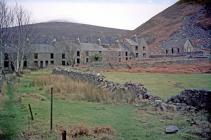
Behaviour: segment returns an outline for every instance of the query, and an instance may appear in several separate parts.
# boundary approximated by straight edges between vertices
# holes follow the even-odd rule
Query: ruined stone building
[[[55,38],[51,44],[30,44],[29,48],[26,52],[24,57],[23,66],[25,68],[44,68],[50,65],[60,65],[69,66],[67,65],[75,66],[97,64],[114,64],[132,62],[140,62],[145,59],[149,59],[153,56],[150,54],[150,50],[144,38],[137,38],[136,36],[132,38],[125,38],[121,40],[117,40],[116,43],[111,45],[107,44],[103,44],[99,38],[95,43],[86,43],[80,42],[80,38],[77,38],[76,41],[57,42]],[[192,44],[190,40],[186,40],[183,45],[181,42],[174,46],[172,44],[166,47],[162,47],[163,54],[167,57],[171,56],[175,57],[180,56],[184,57],[189,56],[195,56],[199,57],[204,56],[210,56],[210,49],[201,48],[201,49],[196,47]],[[16,65],[16,61],[17,53],[15,46],[5,46],[3,49],[2,47],[0,53],[1,63],[1,67],[5,70],[14,70]]]
[[[184,45],[184,52],[187,53],[195,51],[194,50],[194,48],[191,42],[189,41],[191,40],[187,40]]]
[[[144,38],[139,39],[141,40],[137,39],[135,41],[131,39],[125,39],[124,43],[123,44],[127,46],[129,49],[130,53],[132,53],[132,57],[133,56],[135,60],[140,60],[144,59],[149,58],[150,53],[149,50],[148,46]]]
[[[184,42],[176,42],[176,43],[174,42],[178,40],[171,40],[173,41],[169,44],[166,44],[162,46],[161,47],[163,54],[167,56],[168,58],[168,56],[172,57],[173,56],[194,57],[209,57],[210,53],[210,49],[208,48],[201,47],[197,46],[190,41],[192,40],[186,39],[188,40],[184,40]]]
[[[82,43],[78,37],[75,42],[68,41],[66,42],[58,42],[54,39],[51,44],[31,44],[24,57],[23,67],[28,68],[42,68],[46,67],[50,65],[74,65],[88,65],[94,63],[104,63],[102,64],[111,63],[124,63],[130,61],[140,61],[149,57],[149,53],[147,45],[144,39],[142,38],[139,40],[125,39],[121,41],[117,41],[117,43],[112,45],[105,44],[101,43],[101,39],[98,39],[96,44],[92,43]],[[16,65],[16,56],[17,56],[15,47],[10,46],[6,46],[3,52],[2,50],[1,52],[3,60],[2,64],[5,70],[14,70]]]

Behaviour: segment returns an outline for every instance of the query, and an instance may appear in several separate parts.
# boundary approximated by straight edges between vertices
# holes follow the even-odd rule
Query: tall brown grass
[[[4,103],[4,101],[6,97],[5,94],[6,96],[7,88],[7,82],[5,80],[2,85],[2,87],[0,95],[0,106],[3,101]],[[1,108],[0,107],[0,109],[1,109]]]
[[[67,135],[69,138],[70,139],[88,139],[101,140],[105,139],[108,140],[112,140],[114,139],[116,135],[116,131],[110,126],[103,126],[89,127],[83,124],[80,124],[76,125],[68,126],[65,128],[62,127],[58,128],[57,133],[59,132],[60,133],[64,130],[66,130],[67,134]]]
[[[59,97],[65,99],[79,100],[83,100],[91,102],[100,102],[109,103],[113,102],[111,95],[105,90],[98,88],[91,84],[87,82],[76,80],[60,75],[49,75],[45,76],[37,76],[33,81],[33,85],[36,86],[49,89],[51,85],[53,88],[54,94]]]
[[[0,94],[5,95],[7,91],[7,82],[5,81],[4,80],[1,91],[2,93]]]

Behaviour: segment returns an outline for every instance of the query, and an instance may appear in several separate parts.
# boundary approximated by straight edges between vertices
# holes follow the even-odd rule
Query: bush
[[[91,56],[91,60],[94,62],[97,62],[102,61],[102,55],[99,53],[97,53]]]

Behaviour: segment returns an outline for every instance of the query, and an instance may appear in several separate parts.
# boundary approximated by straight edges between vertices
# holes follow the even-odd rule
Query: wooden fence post
[[[51,100],[50,113],[50,129],[52,132],[53,126],[53,87],[51,87]]]
[[[63,130],[62,133],[62,140],[66,140],[66,134],[67,134],[65,130]]]
[[[31,120],[35,120],[34,119],[32,111],[30,104],[28,104],[29,109],[31,117]]]

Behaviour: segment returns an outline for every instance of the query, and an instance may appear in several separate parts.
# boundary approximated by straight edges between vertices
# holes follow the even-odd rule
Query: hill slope
[[[203,2],[201,3],[184,0],[176,3],[162,12],[152,18],[148,21],[137,28],[129,34],[131,36],[135,34],[139,37],[144,37],[147,41],[151,50],[151,54],[160,54],[162,51],[162,47],[184,46],[185,40],[190,39],[193,44],[198,47],[210,47],[211,41],[211,8],[210,4]]]
[[[38,43],[47,43],[51,42],[55,37],[58,40],[62,39],[66,39],[75,40],[79,37],[82,42],[88,42],[86,41],[92,42],[96,42],[99,37],[101,37],[103,42],[105,43],[109,43],[112,42],[118,37],[128,31],[126,30],[117,29],[102,27],[96,26],[83,24],[67,22],[47,22],[45,23],[39,23],[31,25],[29,25],[33,27],[33,42]]]

